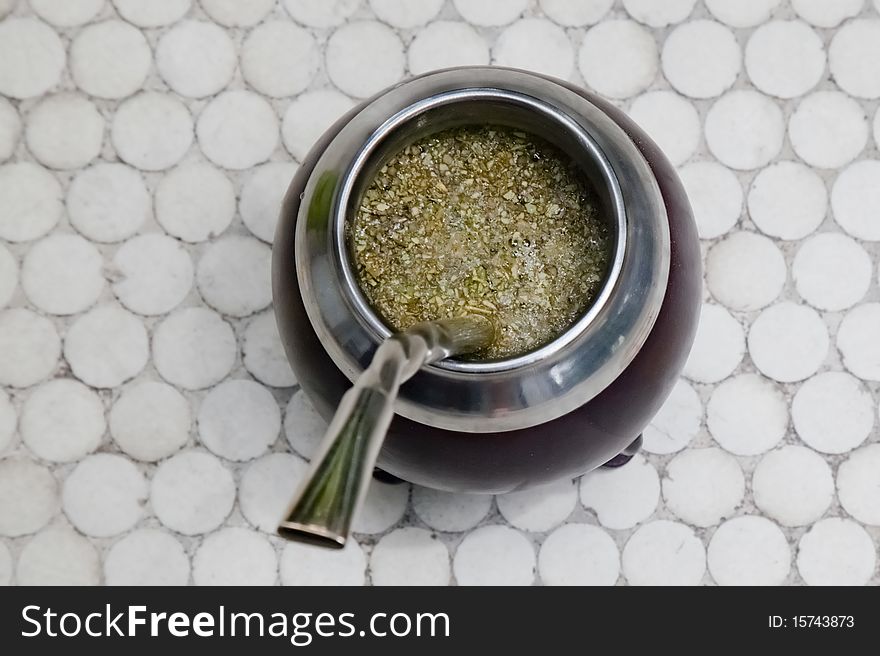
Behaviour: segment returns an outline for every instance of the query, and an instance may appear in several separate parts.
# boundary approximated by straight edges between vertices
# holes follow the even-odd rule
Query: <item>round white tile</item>
[[[61,27],[70,27],[87,23],[95,17],[105,5],[105,0],[70,0],[60,3],[55,0],[29,0],[29,5],[38,16],[53,25]]]
[[[488,45],[482,36],[469,24],[451,21],[437,21],[431,23],[417,33],[408,48],[408,69],[411,74],[418,75],[433,70],[458,66],[473,65],[486,65],[490,61]],[[450,48],[448,43],[456,43],[456,48]]]
[[[792,402],[792,421],[797,434],[807,445],[820,452],[832,454],[842,454],[856,448],[868,437],[874,424],[874,409],[871,395],[862,383],[851,375],[843,372],[826,372],[810,378],[797,390]]]
[[[101,254],[89,241],[77,235],[63,234],[53,234],[32,245],[23,260],[21,271],[21,287],[31,303],[39,309],[50,314],[69,315],[83,312],[97,301],[105,285],[103,269],[104,264]]]
[[[280,560],[280,578],[282,585],[291,586],[361,586],[365,583],[366,558],[362,549],[356,541],[350,539],[343,550],[330,550],[325,548],[291,542],[285,543]]]
[[[125,454],[137,460],[151,462],[166,458],[181,449],[188,442],[192,420],[192,414],[189,403],[183,395],[171,386],[161,382],[145,381],[126,388],[112,406],[108,419],[110,432],[115,442]]]
[[[343,92],[358,98],[365,98],[397,82],[403,77],[405,69],[405,60],[402,42],[395,32],[381,23],[373,21],[357,21],[342,26],[333,33],[327,42],[325,56],[325,66],[327,74],[333,84]]]
[[[148,494],[148,483],[136,466],[125,457],[113,454],[101,453],[89,456],[79,463],[65,480],[62,492],[62,506],[65,514],[74,526],[86,535],[97,537],[110,537],[127,531],[135,525],[144,513],[144,507]]]
[[[705,122],[705,134],[708,148],[719,161],[734,169],[749,170],[765,166],[778,155],[782,147],[785,133],[785,125],[782,111],[776,103],[766,96],[751,90],[733,90],[717,100],[708,111]]]
[[[152,214],[152,200],[141,175],[137,170],[120,163],[99,162],[77,174],[70,184],[66,202],[68,215],[71,223],[78,232],[90,240],[100,242],[117,242],[132,236]]]
[[[333,123],[354,106],[354,102],[348,97],[332,89],[322,89],[311,92],[307,92],[299,96],[290,104],[283,117],[282,130],[282,137],[285,146],[292,156],[302,162],[315,142]]]
[[[652,27],[658,28],[684,21],[690,15],[696,4],[696,0],[670,0],[660,3],[649,0],[623,0],[623,5],[628,14],[634,19]]]
[[[352,525],[352,531],[356,533],[377,534],[383,533],[397,524],[405,514],[409,498],[410,488],[409,484],[387,484],[374,479],[370,481],[366,498]]]
[[[706,556],[703,544],[690,528],[682,524],[666,520],[658,520],[637,528],[627,542],[622,553],[622,568],[624,576],[631,585],[697,585],[701,582],[706,566]]]
[[[713,535],[708,547],[707,557],[709,572],[719,585],[738,586],[750,585],[755,586],[780,585],[784,583],[791,569],[791,551],[785,536],[777,525],[765,518],[757,516],[746,516],[729,520],[719,527]]]
[[[838,233],[822,233],[805,240],[796,253],[792,266],[792,277],[798,292],[804,300],[817,309],[831,311],[845,310],[864,298],[871,283],[873,267],[871,257],[857,241]]]
[[[6,306],[12,298],[15,292],[19,282],[19,267],[15,258],[6,247],[0,244],[0,308]]]
[[[227,380],[210,390],[202,401],[198,416],[198,430],[201,443],[214,453],[228,460],[246,461],[262,455],[277,439],[281,428],[280,410],[272,394],[260,384],[250,380]]]
[[[866,160],[853,163],[840,172],[832,187],[831,203],[834,219],[847,233],[856,238],[868,241],[880,241],[880,223],[876,219],[880,210],[880,161],[872,160]]]
[[[6,586],[11,585],[13,574],[13,557],[5,542],[0,542],[0,586]]]
[[[795,152],[804,162],[813,167],[830,169],[844,166],[857,157],[864,148],[868,138],[868,129],[867,118],[863,109],[855,100],[837,91],[818,91],[804,98],[798,105],[789,120],[788,130],[791,143]]]
[[[670,454],[685,448],[698,434],[702,422],[703,414],[702,403],[697,393],[690,384],[683,380],[679,380],[666,400],[643,433],[645,451],[657,454]]]
[[[639,96],[630,107],[629,116],[647,132],[674,165],[681,165],[697,151],[701,137],[701,127],[699,115],[693,105],[674,92],[666,91],[652,91]]]
[[[413,509],[418,518],[431,528],[439,531],[452,532],[460,532],[469,530],[475,527],[487,516],[491,508],[493,496],[484,494],[467,494],[446,492],[419,486],[414,486],[412,492],[412,503]]]
[[[235,170],[248,169],[268,159],[276,148],[279,138],[277,116],[268,101],[255,93],[243,90],[232,90],[223,93],[213,98],[200,114],[196,130],[200,148],[207,158],[219,166]]]
[[[153,333],[153,361],[159,374],[168,382],[186,389],[202,389],[216,384],[228,374],[235,362],[237,346],[232,328],[217,314],[207,309],[195,307],[175,311],[160,323]]]
[[[324,0],[282,0],[283,6],[294,20],[308,26],[320,28],[328,28],[342,23],[358,10],[363,0],[335,0],[331,3]]]
[[[580,490],[580,501],[586,508],[594,510],[599,521],[605,528],[622,529],[630,528],[648,519],[655,512],[660,496],[660,482],[656,468],[641,455],[637,454],[626,464],[621,467],[598,469],[588,473],[581,479]]]
[[[266,242],[272,243],[283,200],[289,186],[298,168],[294,162],[270,162],[255,169],[243,183],[239,206],[242,220],[253,235]]]
[[[475,25],[487,27],[505,25],[512,22],[526,10],[529,0],[453,0],[454,7],[464,20]]]
[[[742,502],[745,492],[745,479],[739,464],[735,458],[716,446],[711,448],[690,449],[676,456],[668,463],[662,484],[663,496],[667,507],[677,517],[689,524],[700,527],[712,526],[733,515]]]
[[[150,499],[153,511],[161,523],[170,529],[185,535],[195,535],[212,531],[222,525],[232,509],[236,494],[235,482],[231,473],[215,456],[199,451],[184,451],[161,463],[152,477]]]
[[[823,458],[810,449],[800,446],[787,445],[766,454],[756,466],[752,479],[752,487],[755,504],[761,512],[785,526],[801,526],[810,524],[822,517],[830,505],[834,494],[834,483],[830,468]]]
[[[275,534],[279,525],[307,471],[307,463],[297,456],[287,453],[271,453],[259,458],[249,465],[242,475],[239,487],[239,504],[243,515],[251,525],[267,533]]]
[[[853,20],[843,25],[835,32],[829,47],[829,66],[832,77],[838,86],[850,95],[862,98],[873,99],[880,97],[880,21],[875,17]]]
[[[296,378],[291,368],[281,342],[275,317],[274,312],[268,311],[254,317],[245,329],[243,336],[243,363],[248,372],[265,385],[276,387],[290,387],[296,383]]]
[[[173,91],[183,96],[200,98],[216,94],[226,87],[232,78],[237,62],[235,46],[225,30],[215,24],[203,21],[189,20],[179,23],[163,34],[156,47],[155,59],[158,73]]]
[[[807,92],[819,82],[825,70],[825,52],[821,38],[812,28],[802,21],[771,21],[760,26],[751,35],[745,49],[745,69],[752,83],[761,91],[780,98],[794,98]]]
[[[88,385],[100,388],[114,388],[137,375],[146,365],[149,358],[149,343],[145,326],[139,318],[122,309],[112,305],[101,305],[78,317],[68,329],[64,343],[64,355],[75,377]]]
[[[254,0],[244,3],[239,0],[199,0],[199,3],[211,19],[220,24],[229,27],[248,27],[259,23],[272,9],[276,4],[275,0]]]
[[[235,215],[236,205],[235,191],[229,179],[223,172],[208,164],[193,163],[182,165],[163,176],[157,186],[155,194],[155,209],[157,222],[171,235],[188,242],[199,242],[218,236],[226,230]]]
[[[62,378],[49,381],[32,390],[22,406],[19,430],[23,442],[34,455],[41,459],[56,462],[70,462],[78,460],[97,449],[101,442],[106,426],[103,403],[96,393],[79,382]]]
[[[121,16],[128,21],[140,27],[149,28],[158,27],[176,22],[186,14],[190,8],[191,0],[151,0],[145,3],[140,0],[112,0],[115,7]]]
[[[566,27],[580,27],[597,23],[606,16],[614,3],[613,0],[539,0],[539,6],[550,19],[559,24]]]
[[[15,537],[35,533],[47,524],[57,512],[59,505],[59,493],[56,481],[49,469],[27,459],[19,458],[5,458],[0,461],[0,536]]]
[[[534,547],[522,533],[510,527],[497,525],[479,527],[467,534],[456,550],[453,561],[453,570],[458,586],[519,586],[532,584],[535,576],[536,563]]]
[[[0,389],[0,454],[6,451],[12,442],[18,423],[17,413],[8,394]]]
[[[19,282],[19,269],[18,264],[15,258],[6,247],[0,244],[0,308],[6,306],[12,298],[15,292]]]
[[[47,24],[32,18],[13,18],[5,19],[0,25],[0,58],[5,64],[0,71],[0,94],[21,99],[39,96],[55,87],[60,81],[65,65],[65,48],[59,36]]]
[[[408,527],[395,530],[380,539],[370,554],[370,572],[372,585],[383,586],[433,586],[448,585],[450,577],[450,560],[447,546],[428,531],[413,527]]]
[[[285,435],[291,447],[300,455],[307,459],[311,458],[326,430],[327,423],[317,412],[303,390],[299,389],[292,396],[285,411],[284,426]]]
[[[875,114],[874,118],[873,129],[873,134],[875,143],[880,144],[880,109]]]
[[[25,545],[19,556],[16,571],[17,584],[24,586],[90,586],[99,585],[101,578],[100,556],[90,541],[66,526],[53,526],[38,534]]]
[[[756,455],[768,450],[780,442],[787,432],[789,416],[787,403],[780,389],[773,383],[755,374],[741,374],[718,385],[712,393],[707,406],[707,427],[714,440],[728,451],[736,455],[747,456]]]
[[[409,0],[369,0],[370,7],[379,19],[395,28],[408,29],[423,25],[433,19],[440,11],[444,4],[445,0],[420,0],[416,2]]]
[[[611,586],[617,582],[620,569],[620,557],[617,546],[612,538],[599,527],[583,524],[567,524],[557,529],[546,538],[541,546],[538,557],[538,571],[544,585],[559,586]]]
[[[278,566],[276,554],[272,545],[263,535],[247,529],[235,527],[227,527],[205,537],[193,557],[192,574],[194,584],[205,586],[269,586],[274,584],[277,578]]]
[[[860,522],[875,526],[880,526],[880,496],[876,493],[880,486],[880,444],[871,444],[852,453],[847,460],[839,465],[837,476],[837,488],[841,506],[853,517]]]
[[[188,583],[190,571],[189,559],[183,547],[177,539],[161,529],[143,528],[128,533],[109,549],[104,560],[104,577],[106,585],[115,586],[182,586]]]
[[[188,109],[182,102],[167,94],[151,91],[145,91],[123,102],[115,112],[111,130],[112,143],[118,155],[123,161],[145,171],[157,171],[167,169],[180,161],[193,142],[193,121]]]
[[[797,568],[805,583],[809,585],[865,585],[874,573],[876,562],[875,548],[870,536],[861,526],[851,520],[840,518],[829,518],[816,523],[800,540],[798,545]]]
[[[93,96],[110,99],[124,98],[138,91],[146,79],[152,63],[152,52],[146,39],[140,31],[126,22],[115,20],[109,20],[104,22],[90,25],[82,29],[73,40],[70,47],[70,68],[73,79],[78,88]]]
[[[651,33],[633,21],[625,20],[613,20],[601,23],[590,29],[584,36],[578,55],[578,67],[586,83],[600,94],[613,98],[626,98],[634,96],[647,88],[655,80],[659,65],[657,44]]]
[[[241,56],[241,67],[244,80],[259,92],[272,97],[283,97],[297,94],[306,89],[320,68],[320,55],[317,43],[313,36],[305,29],[287,21],[270,21],[262,24],[251,31],[242,45]],[[279,61],[285,62],[285,66],[278,66]]]
[[[98,156],[102,146],[105,123],[104,119],[94,104],[85,98],[71,93],[60,93],[46,98],[30,111],[26,119],[25,138],[28,148],[38,161],[49,168],[60,169],[76,169],[84,166]]]
[[[783,254],[773,241],[759,234],[747,231],[738,231],[728,236],[709,250],[706,259],[706,284],[711,294],[727,308],[740,311],[750,311],[762,308],[773,302],[779,295],[786,281],[787,270]]]
[[[127,241],[118,249],[113,259],[115,281],[112,285],[113,292],[122,304],[131,311],[145,315],[159,315],[171,310],[183,301],[192,286],[194,271],[193,263],[187,250],[176,240],[161,234],[148,234],[135,237]]]
[[[29,310],[17,308],[0,312],[0,384],[16,387],[28,387],[42,381],[54,371],[61,353],[61,341],[53,324],[47,319]]]
[[[825,360],[830,344],[827,329],[820,315],[811,308],[785,300],[762,311],[752,324],[748,338],[749,353],[757,369],[767,376],[781,382],[796,382],[807,378],[816,372]]]
[[[673,29],[664,41],[662,53],[662,66],[665,77],[674,88],[685,95],[695,98],[714,98],[731,87],[739,74],[742,55],[735,37],[729,29],[712,20],[696,20]]]
[[[271,287],[271,252],[269,247],[252,238],[234,236],[221,239],[210,244],[203,254],[197,266],[197,282],[199,290],[206,303],[223,314],[238,317],[248,316],[268,306],[272,302]]]
[[[548,20],[536,18],[524,18],[505,28],[497,38],[492,54],[492,64],[531,71],[563,79],[569,79],[574,69],[574,49],[563,29]]]
[[[730,26],[740,28],[752,27],[764,22],[771,16],[780,4],[780,0],[705,0],[706,5],[712,15],[719,20]]]
[[[829,28],[835,27],[848,18],[855,16],[859,13],[865,0],[837,0],[833,3],[826,0],[791,0],[792,7],[799,17],[811,24],[818,27]]]
[[[816,230],[825,218],[828,208],[828,194],[822,178],[813,170],[798,162],[783,161],[772,164],[758,173],[753,180],[748,195],[749,216],[758,228],[766,235],[785,240],[795,240],[804,238]]]
[[[55,177],[45,169],[30,162],[18,162],[0,167],[0,238],[15,242],[31,241],[47,233],[55,226],[63,213],[62,194],[61,186]]]
[[[695,340],[683,370],[684,375],[695,382],[706,383],[717,383],[731,375],[742,361],[746,349],[745,336],[742,324],[722,306],[710,303],[703,303]]]
[[[22,130],[22,123],[17,110],[6,98],[0,98],[0,162],[12,156],[20,139]]]
[[[500,513],[511,526],[525,531],[536,532],[546,532],[562,524],[571,514],[577,504],[578,496],[577,481],[564,479],[556,482],[524,490],[498,495],[496,501]]]
[[[735,174],[728,168],[717,163],[704,161],[687,164],[678,170],[679,176],[684,186],[694,214],[700,238],[711,239],[722,236],[733,228],[739,220],[743,207],[743,189]]]

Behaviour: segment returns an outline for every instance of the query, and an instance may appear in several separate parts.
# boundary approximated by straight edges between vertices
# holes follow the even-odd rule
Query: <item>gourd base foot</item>
[[[397,485],[405,482],[405,481],[387,472],[378,468],[374,468],[372,476],[374,480],[388,484]]]
[[[620,453],[601,466],[604,468],[615,468],[620,467],[628,463],[641,448],[643,440],[640,434],[635,440]]]

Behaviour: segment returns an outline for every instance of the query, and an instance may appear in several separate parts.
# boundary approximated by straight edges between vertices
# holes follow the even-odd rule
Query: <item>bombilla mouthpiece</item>
[[[414,375],[421,366],[454,355],[471,352],[487,347],[494,338],[494,326],[487,320],[479,315],[421,323],[390,337],[379,346],[370,365],[343,396],[321,444],[313,459],[305,481],[295,496],[285,520],[278,527],[279,534],[289,539],[339,549],[344,547],[350,533],[352,522],[364,499],[377,458],[394,413],[393,406],[400,385]]]

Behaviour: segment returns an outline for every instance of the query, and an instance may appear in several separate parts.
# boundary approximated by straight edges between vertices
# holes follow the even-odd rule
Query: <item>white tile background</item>
[[[880,540],[880,295],[877,265],[880,255],[880,17],[878,0],[314,0],[0,0],[0,204],[0,584],[350,583],[877,584],[877,547]],[[448,65],[491,62],[557,74],[611,97],[648,129],[679,167],[696,210],[705,256],[706,298],[698,340],[682,381],[646,435],[646,452],[624,468],[494,499],[375,484],[358,524],[357,543],[337,554],[285,543],[270,533],[323,429],[282,358],[271,314],[268,267],[277,202],[297,164],[326,124],[361,98],[410,74]]]

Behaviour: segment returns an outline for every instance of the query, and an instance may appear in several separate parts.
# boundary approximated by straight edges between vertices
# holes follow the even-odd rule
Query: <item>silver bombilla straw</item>
[[[489,345],[494,337],[494,328],[489,320],[477,316],[423,322],[388,338],[379,346],[369,366],[342,398],[323,440],[313,459],[305,482],[298,491],[284,520],[279,524],[279,534],[290,539],[338,549],[343,548],[349,535],[353,519],[364,499],[377,458],[394,413],[394,404],[400,385],[411,377],[424,365],[455,355],[476,351]]]

